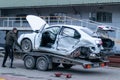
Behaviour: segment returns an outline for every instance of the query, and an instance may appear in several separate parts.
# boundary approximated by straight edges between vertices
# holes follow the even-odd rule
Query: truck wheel
[[[26,52],[30,52],[32,49],[32,44],[30,40],[28,39],[24,39],[21,44],[21,46],[22,50]]]
[[[35,66],[35,61],[34,57],[30,56],[26,56],[24,59],[24,64],[27,69],[33,69]]]
[[[71,64],[62,64],[65,69],[69,69],[74,65]]]
[[[37,59],[36,66],[38,70],[44,71],[48,70],[48,66],[49,66],[47,59],[44,57],[40,57]]]

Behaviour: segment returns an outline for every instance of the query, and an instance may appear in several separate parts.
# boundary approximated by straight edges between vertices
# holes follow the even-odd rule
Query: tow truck
[[[57,68],[60,64],[62,64],[64,68],[68,69],[75,65],[79,65],[83,66],[83,68],[87,69],[94,68],[103,67],[107,65],[108,59],[107,61],[107,56],[105,56],[100,52],[102,48],[101,39],[97,37],[97,33],[96,35],[95,32],[93,37],[93,32],[87,28],[81,26],[67,25],[62,24],[58,25],[49,26],[44,20],[37,16],[32,15],[28,15],[26,19],[27,19],[30,25],[33,30],[33,33],[23,34],[18,38],[18,42],[20,46],[21,45],[23,51],[15,50],[14,53],[19,53],[23,54],[23,59],[25,67],[29,69],[32,69],[36,67],[39,70],[45,71],[51,69]],[[46,39],[42,36],[47,34],[49,34],[49,38]],[[47,41],[47,39],[49,39],[51,41]]]
[[[38,70],[43,71],[55,69],[61,64],[62,64],[62,65],[65,69],[69,69],[73,66],[78,65],[82,66],[84,69],[88,69],[95,68],[103,67],[107,66],[108,61],[109,62],[107,59],[99,60],[90,60],[78,58],[74,58],[67,56],[60,55],[48,52],[40,51],[25,52],[19,51],[14,51],[14,53],[18,54],[22,54],[22,58],[24,62],[24,66],[28,69],[33,69],[37,68]]]

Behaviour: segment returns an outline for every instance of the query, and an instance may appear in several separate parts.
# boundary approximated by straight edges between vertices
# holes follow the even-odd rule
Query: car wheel
[[[44,57],[39,57],[37,60],[36,64],[36,68],[39,70],[44,71],[48,70],[49,63],[48,62],[46,58]]]
[[[27,69],[33,69],[35,66],[35,61],[34,57],[30,56],[26,56],[24,59],[24,64]]]
[[[21,44],[21,46],[22,50],[26,52],[30,52],[32,49],[32,44],[30,40],[28,39],[24,39]]]

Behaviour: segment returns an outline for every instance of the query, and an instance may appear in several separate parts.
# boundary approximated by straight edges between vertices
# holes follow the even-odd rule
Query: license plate
[[[94,65],[93,63],[93,67],[99,67],[100,66],[99,63],[95,63]]]

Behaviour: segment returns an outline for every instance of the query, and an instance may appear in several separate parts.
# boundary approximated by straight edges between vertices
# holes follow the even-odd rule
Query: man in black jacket
[[[6,67],[5,64],[8,57],[9,56],[11,60],[10,68],[13,68],[13,61],[14,57],[13,52],[13,45],[14,43],[18,45],[17,40],[17,28],[13,28],[13,30],[8,32],[5,38],[6,41],[5,46],[5,53],[3,61],[2,67]],[[19,47],[20,47],[20,46],[19,45]]]

